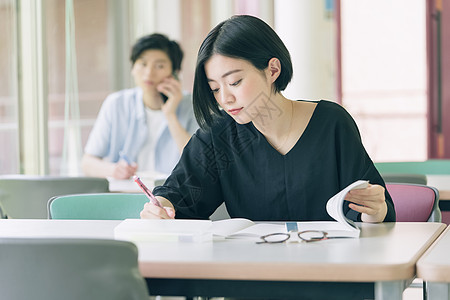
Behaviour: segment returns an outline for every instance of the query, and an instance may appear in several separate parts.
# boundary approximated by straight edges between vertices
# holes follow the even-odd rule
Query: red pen
[[[133,179],[140,187],[149,199],[151,203],[161,208],[163,208],[161,204],[148,188],[145,185],[140,179],[138,176],[134,176]]]

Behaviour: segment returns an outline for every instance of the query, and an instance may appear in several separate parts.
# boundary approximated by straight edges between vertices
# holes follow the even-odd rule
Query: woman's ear
[[[269,60],[267,71],[268,69],[268,74],[271,80],[271,81],[269,82],[274,83],[281,73],[281,64],[278,58],[274,57]]]

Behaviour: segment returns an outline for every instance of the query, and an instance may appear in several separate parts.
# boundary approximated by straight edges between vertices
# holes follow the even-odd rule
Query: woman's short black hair
[[[181,65],[183,57],[183,52],[177,41],[169,40],[167,36],[159,33],[155,33],[148,35],[144,36],[137,40],[137,41],[133,46],[131,52],[130,59],[133,66],[145,50],[160,50],[166,53],[169,57],[172,63],[172,71],[177,72],[181,70]]]
[[[219,54],[224,56],[246,60],[258,69],[263,71],[267,68],[269,60],[274,57],[278,58],[281,64],[281,72],[274,84],[274,92],[278,92],[283,91],[291,80],[293,72],[291,59],[289,52],[282,41],[276,33],[270,26],[260,19],[249,15],[236,15],[218,24],[218,25],[211,30],[201,45],[198,54],[194,80],[193,95],[193,103],[195,116],[200,127],[204,129],[213,125],[215,119],[220,113],[219,107],[212,93],[207,80],[204,65],[214,54]]]

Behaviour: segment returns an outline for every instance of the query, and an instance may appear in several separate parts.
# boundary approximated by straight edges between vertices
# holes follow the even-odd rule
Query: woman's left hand
[[[385,188],[380,185],[375,185],[369,184],[367,188],[361,189],[354,189],[347,193],[345,200],[350,201],[349,208],[361,213],[362,213],[361,218],[363,222],[382,222],[387,214],[387,206],[385,200]]]

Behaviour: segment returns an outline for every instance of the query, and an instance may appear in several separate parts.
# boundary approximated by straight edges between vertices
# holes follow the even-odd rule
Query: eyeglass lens
[[[259,237],[263,240],[262,241],[258,243],[281,243],[286,241],[290,238],[290,234],[288,233],[273,233],[275,234],[270,234],[263,236]]]
[[[322,231],[318,231],[310,230],[311,231],[306,231],[298,232],[298,237],[302,240],[308,242],[319,241],[327,238],[327,233]],[[274,234],[270,234],[263,236],[260,237],[262,241],[256,243],[282,243],[286,241],[291,237],[289,233],[272,233]]]
[[[315,241],[319,241],[324,239],[327,237],[327,233],[322,231],[304,231],[298,233],[299,238],[303,240],[308,242]]]

